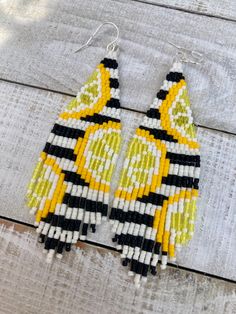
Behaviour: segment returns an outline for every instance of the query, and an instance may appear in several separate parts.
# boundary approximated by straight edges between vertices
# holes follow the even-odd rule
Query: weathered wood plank
[[[131,1],[144,2],[148,4],[152,4],[161,5],[165,7],[184,10],[195,13],[199,13],[208,15],[232,20],[236,20],[236,2],[233,0],[226,0],[224,1],[216,0],[169,0],[165,1],[161,0],[133,0]]]
[[[236,280],[235,257],[236,237],[235,239],[236,218],[234,212],[236,200],[236,171],[235,167],[236,161],[236,145],[235,136],[210,131],[199,128],[198,134],[202,147],[201,199],[199,203],[199,210],[195,236],[189,248],[184,249],[178,260],[181,265]],[[8,83],[0,82],[0,132],[1,136],[0,143],[0,215],[24,221],[33,223],[33,218],[28,214],[28,210],[24,204],[24,197],[26,190],[26,186],[29,180],[38,155],[44,144],[57,113],[65,103],[69,102],[70,97]],[[119,175],[127,143],[143,116],[126,110],[122,110],[123,133],[124,143],[113,182],[113,192]],[[88,239],[112,246],[110,227],[108,223],[104,223],[96,234]]]
[[[116,23],[120,27],[121,39],[120,68],[121,100],[122,106],[140,110],[146,110],[170,67],[176,51],[166,40],[172,41],[187,48],[197,49],[205,53],[205,63],[200,66],[185,65],[185,73],[189,84],[190,94],[197,123],[215,128],[236,132],[236,113],[235,106],[236,90],[235,86],[236,58],[235,48],[236,44],[236,24],[232,22],[191,14],[131,1],[120,2],[107,0],[93,2],[79,0],[75,2],[71,0],[58,1],[54,0],[40,2],[36,1],[30,3],[14,0],[1,2],[0,7],[1,24],[0,49],[1,60],[0,65],[0,77],[25,83],[32,84],[75,94],[81,84],[99,61],[104,56],[106,44],[113,38],[113,30],[104,29],[89,49],[74,54],[75,50],[88,39],[92,32],[102,21],[110,20]]]
[[[168,267],[165,272],[161,272],[155,277],[150,277],[148,283],[136,290],[132,281],[127,275],[126,269],[121,266],[117,254],[104,249],[103,250],[84,245],[82,250],[77,249],[76,254],[72,252],[64,262],[56,260],[52,265],[45,264],[45,257],[38,248],[35,234],[28,230],[27,234],[18,232],[0,225],[0,293],[1,313],[17,313],[21,314],[46,313],[58,314],[63,313],[72,314],[76,313],[80,314],[94,313],[95,308],[97,314],[144,313],[159,313],[180,314],[185,313],[230,314],[236,312],[236,289],[234,284],[194,273]]]

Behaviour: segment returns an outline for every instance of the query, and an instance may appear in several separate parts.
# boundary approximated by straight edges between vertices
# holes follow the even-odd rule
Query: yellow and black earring
[[[168,259],[175,262],[176,256],[176,251],[190,240],[193,234],[196,209],[196,201],[198,194],[198,189],[200,166],[199,144],[197,141],[190,104],[187,92],[186,82],[182,70],[182,62],[188,62],[197,63],[200,59],[200,54],[196,52],[191,52],[191,60],[187,59],[187,50],[177,46],[180,50],[178,56],[155,98],[150,108],[147,112],[141,124],[130,142],[113,205],[110,216],[110,221],[112,225],[112,230],[115,234],[113,240],[117,244],[117,248],[121,253],[122,263],[130,268],[129,275],[134,277],[135,285],[140,286],[140,279],[145,282],[149,271],[155,276],[158,259],[161,258],[161,268],[165,269]]]
[[[35,215],[35,225],[39,234],[39,241],[44,243],[44,249],[48,251],[47,260],[51,261],[55,253],[57,257],[61,259],[63,250],[70,251],[72,244],[79,240],[85,240],[89,229],[94,232],[103,219],[107,218],[110,184],[114,166],[119,152],[121,135],[119,89],[117,56],[119,31],[116,25],[111,22],[105,22],[99,26],[95,32],[89,39],[78,51],[89,45],[91,41],[103,25],[112,25],[116,30],[117,34],[115,39],[107,47],[108,54],[100,63],[77,95],[60,114],[50,134],[44,149],[40,156],[27,190],[27,203],[30,208],[30,212]]]

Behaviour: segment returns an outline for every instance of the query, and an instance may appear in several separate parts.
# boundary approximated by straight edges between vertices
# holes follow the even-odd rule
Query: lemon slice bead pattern
[[[120,179],[119,185],[116,192],[110,216],[110,220],[114,234],[113,241],[117,243],[117,248],[121,253],[122,262],[124,266],[129,266],[129,275],[134,277],[135,284],[139,286],[142,281],[146,281],[149,271],[155,276],[158,261],[161,257],[161,268],[165,269],[168,260],[175,261],[177,251],[190,240],[193,235],[196,210],[196,202],[198,194],[198,188],[200,168],[200,160],[199,145],[197,141],[190,104],[187,92],[185,79],[183,75],[181,63],[175,62],[172,67],[138,129],[130,142]]]
[[[94,233],[97,227],[107,216],[110,186],[113,170],[119,150],[121,137],[120,122],[120,113],[118,67],[116,52],[109,52],[97,67],[85,84],[83,85],[76,98],[72,100],[60,114],[51,132],[33,173],[32,178],[28,186],[27,201],[31,213],[35,215],[35,223],[39,237],[39,241],[44,244],[44,249],[48,252],[47,259],[50,262],[55,254],[60,259],[64,251],[70,251],[72,243],[76,243],[78,239],[85,240],[89,229]]]

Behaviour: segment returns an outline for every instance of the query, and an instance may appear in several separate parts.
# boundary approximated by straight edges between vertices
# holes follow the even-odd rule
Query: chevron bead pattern
[[[145,116],[143,121],[130,142],[113,205],[110,216],[110,220],[114,234],[113,242],[117,242],[117,249],[120,250],[124,266],[130,265],[129,275],[134,276],[134,280],[137,286],[141,285],[139,280],[146,281],[148,271],[155,275],[159,257],[161,256],[161,268],[165,269],[168,259],[175,262],[176,252],[182,245],[186,245],[193,235],[200,168],[199,144],[197,142],[189,100],[187,93],[185,79],[182,73],[182,65],[176,61],[168,74],[161,88]]]
[[[111,52],[101,62],[81,89],[76,98],[71,101],[59,116],[50,134],[44,149],[40,156],[28,187],[27,198],[27,203],[35,217],[35,221],[40,242],[44,243],[44,247],[48,254],[47,258],[50,263],[55,252],[60,259],[64,250],[70,251],[72,243],[76,243],[78,239],[85,240],[89,229],[95,232],[96,226],[100,224],[103,218],[107,217],[110,184],[113,171],[119,150],[121,137],[120,132],[120,112],[118,70],[115,52]]]

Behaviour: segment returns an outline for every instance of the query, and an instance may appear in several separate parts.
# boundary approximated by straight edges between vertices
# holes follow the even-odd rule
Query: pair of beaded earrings
[[[188,51],[177,46],[180,50],[177,58],[143,119],[142,123],[137,129],[129,144],[119,183],[109,216],[114,234],[113,241],[117,243],[117,248],[121,253],[122,263],[130,268],[129,275],[134,275],[136,285],[140,285],[140,279],[145,281],[149,270],[155,276],[159,256],[161,260],[161,269],[165,268],[168,260],[175,261],[176,251],[190,240],[193,234],[198,190],[200,163],[199,146],[196,137],[185,80],[182,71],[182,62],[194,62],[201,56],[196,52],[191,52],[192,61],[186,58]],[[121,136],[120,107],[117,54],[119,31],[117,26],[111,22],[104,22],[79,50],[89,45],[94,36],[104,24],[112,25],[117,30],[117,36],[107,47],[108,54],[100,63],[77,95],[60,114],[50,134],[44,149],[40,155],[27,191],[28,205],[35,216],[35,225],[39,234],[39,241],[43,243],[47,253],[47,259],[50,263],[55,253],[61,259],[63,251],[70,251],[73,244],[79,240],[85,240],[89,229],[94,233],[98,225],[108,217],[110,183],[120,148]]]

